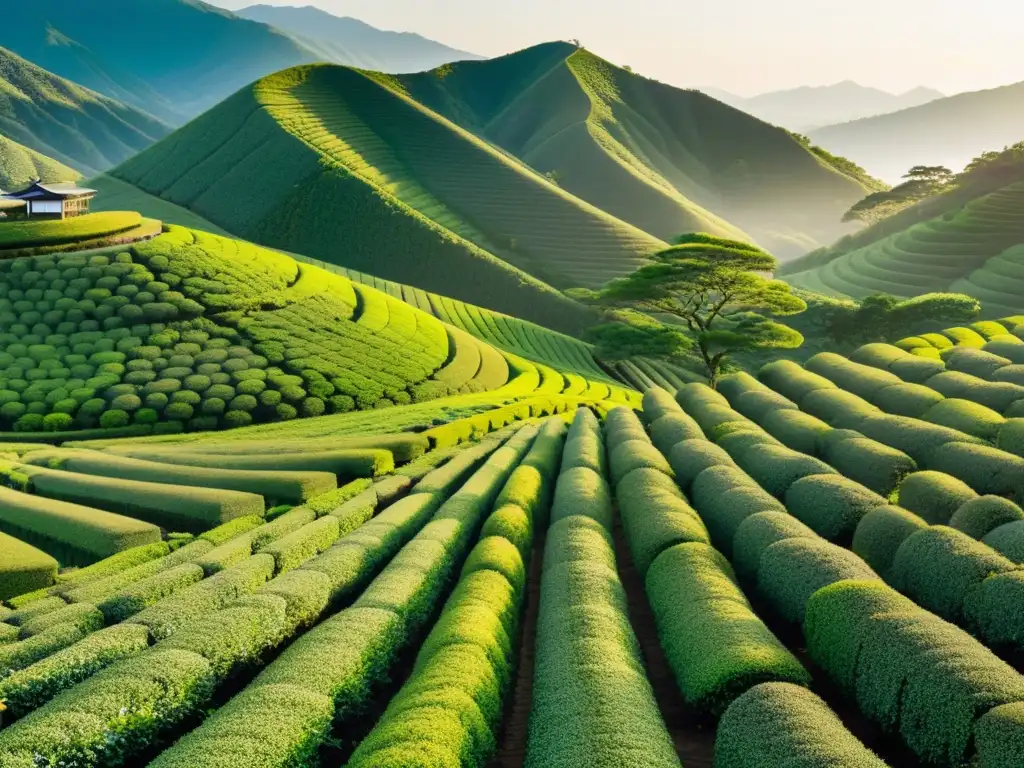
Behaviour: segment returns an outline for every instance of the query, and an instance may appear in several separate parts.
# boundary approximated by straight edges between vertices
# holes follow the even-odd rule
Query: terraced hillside
[[[562,188],[666,241],[682,232],[705,231],[740,240],[754,239],[785,258],[836,239],[845,229],[839,222],[845,207],[879,185],[849,165],[833,162],[809,149],[787,133],[696,91],[684,91],[635,75],[569,43],[550,43],[487,62],[458,62],[427,73],[397,77],[406,92],[431,108],[492,141],[557,181]]]
[[[578,330],[582,311],[527,272],[561,285],[596,284],[629,271],[662,243],[565,193],[530,170],[365,73],[340,67],[321,66],[292,69],[258,82],[113,172],[116,177],[194,211],[239,236],[503,311],[564,330]],[[321,215],[329,205],[332,217]]]
[[[8,191],[21,189],[34,179],[39,178],[46,182],[75,181],[81,178],[81,174],[73,169],[34,150],[28,148],[0,135],[0,190]]]
[[[85,174],[92,174],[109,168],[136,154],[167,134],[169,126],[145,113],[63,79],[0,47],[0,140],[5,138]],[[42,169],[53,173],[59,169],[43,162]],[[34,155],[30,161],[37,166],[41,161]],[[78,173],[61,179],[77,178]],[[4,153],[11,151],[11,147],[4,147]]]
[[[860,298],[873,293],[885,292],[900,296],[913,296],[934,291],[962,292],[981,299],[985,316],[992,318],[1024,311],[1024,286],[1020,282],[1022,275],[1021,246],[1024,242],[1024,183],[1016,183],[967,203],[961,210],[921,223],[862,248],[837,257],[825,264],[806,271],[783,275],[785,280],[796,287],[830,295]]]
[[[664,766],[946,766],[1011,767],[1024,741],[1024,681],[1016,657],[1023,641],[1019,584],[1024,511],[1008,500],[984,495],[866,436],[822,425],[752,376],[727,376],[719,393],[691,383],[674,398],[657,387],[644,395],[642,412],[600,404],[548,418],[531,410],[470,417],[489,426],[474,438],[454,423],[423,433],[352,439],[161,443],[149,438],[14,453],[1,470],[22,480],[25,491],[3,489],[0,545],[19,565],[0,559],[5,605],[0,611],[0,692],[7,703],[0,753],[4,765],[69,764],[191,766],[330,764],[357,766],[461,765],[570,766],[584,753],[594,764]],[[193,516],[193,534],[174,534],[145,518],[165,514],[162,492]],[[112,555],[86,554],[68,569],[77,551],[137,535]],[[796,372],[766,369],[764,379],[796,393]],[[55,495],[68,487],[83,495],[71,503]]]

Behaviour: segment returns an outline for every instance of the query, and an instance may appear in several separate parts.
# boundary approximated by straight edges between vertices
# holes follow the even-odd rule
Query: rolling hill
[[[0,48],[0,136],[86,174],[107,169],[136,154],[167,134],[171,130],[167,125],[140,111],[98,94],[46,71],[4,48]],[[37,158],[30,162],[36,164],[42,162]],[[51,167],[50,172],[63,170]]]
[[[831,125],[894,112],[918,106],[945,97],[941,92],[929,88],[919,87],[902,94],[894,94],[875,88],[863,86],[851,80],[828,86],[814,87],[807,86],[765,93],[752,97],[742,97],[717,89],[701,89],[713,97],[770,123],[800,132],[805,132]]]
[[[352,17],[338,17],[314,6],[294,7],[286,6],[254,5],[235,12],[238,16],[270,25],[294,36],[306,47],[318,53],[326,61],[368,69],[396,73],[428,70],[452,61],[482,59],[478,55],[455,49],[413,33],[381,30]]]
[[[682,90],[636,75],[568,43],[550,43],[487,62],[459,62],[430,72],[397,77],[410,96],[509,151],[574,194],[663,240],[685,231],[706,231],[730,237],[751,237],[786,259],[847,232],[839,221],[847,203],[878,186],[850,164],[813,151],[791,135],[698,92]]]
[[[1002,148],[1024,140],[1024,82],[999,88],[956,95],[890,114],[822,128],[809,133],[812,140],[833,152],[854,158],[872,174],[894,183],[913,165],[946,165],[957,172],[982,151]]]
[[[974,198],[959,208],[844,253],[837,252],[821,264],[808,263],[809,268],[798,272],[783,271],[782,278],[796,287],[830,295],[857,298],[880,292],[909,297],[931,292],[959,292],[978,298],[982,303],[984,317],[995,318],[1024,312],[1024,201],[1024,182],[1019,182]]]
[[[51,182],[73,180],[77,180],[82,176],[79,172],[40,153],[23,146],[3,136],[0,136],[0,190],[8,191],[17,190],[36,178]]]
[[[257,82],[112,172],[115,177],[191,210],[238,236],[468,301],[574,333],[587,315],[551,287],[594,286],[633,270],[647,254],[663,246],[662,241],[578,199],[514,159],[406,96],[392,78],[342,67],[321,65],[291,69]]]

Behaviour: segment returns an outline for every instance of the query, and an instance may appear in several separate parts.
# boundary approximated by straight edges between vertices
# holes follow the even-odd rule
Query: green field
[[[864,247],[839,256],[821,266],[801,272],[783,274],[784,280],[797,287],[828,295],[858,298],[881,292],[902,296],[913,296],[936,291],[961,292],[981,300],[985,317],[993,318],[1024,311],[1024,296],[1019,282],[1023,273],[1020,244],[1024,242],[1024,224],[1019,215],[1024,195],[1024,183],[1017,183],[969,202],[962,209],[916,225]]]
[[[47,182],[75,181],[81,178],[81,174],[67,166],[40,153],[0,135],[0,189],[6,192],[21,190],[37,177]],[[0,203],[1,208],[5,203]]]

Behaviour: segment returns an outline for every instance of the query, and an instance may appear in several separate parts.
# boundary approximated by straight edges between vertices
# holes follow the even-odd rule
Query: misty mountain
[[[450,62],[461,60],[481,60],[481,56],[449,47],[414,33],[385,31],[350,17],[338,17],[313,6],[298,7],[256,5],[237,11],[238,16],[267,24],[294,35],[303,45],[319,54],[326,60],[336,63],[393,73],[401,73],[425,71]]]
[[[862,86],[850,80],[829,86],[817,87],[807,86],[771,92],[748,98],[737,96],[721,89],[703,88],[704,93],[771,123],[794,131],[805,132],[825,126],[893,112],[921,105],[945,96],[937,90],[922,87],[897,95],[879,89]]]

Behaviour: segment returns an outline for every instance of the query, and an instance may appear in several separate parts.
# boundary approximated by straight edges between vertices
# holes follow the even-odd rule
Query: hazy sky
[[[1015,0],[778,0],[523,0],[308,0],[208,0],[233,10],[258,2],[285,5],[315,4],[337,15],[355,16],[379,28],[417,32],[458,48],[491,57],[549,40],[576,38],[597,54],[657,79],[681,86],[716,86],[744,95],[800,85],[824,85],[847,79],[897,92],[924,84],[951,93],[1024,81],[1024,57],[1021,53],[1021,31],[1024,27],[1024,3]]]

